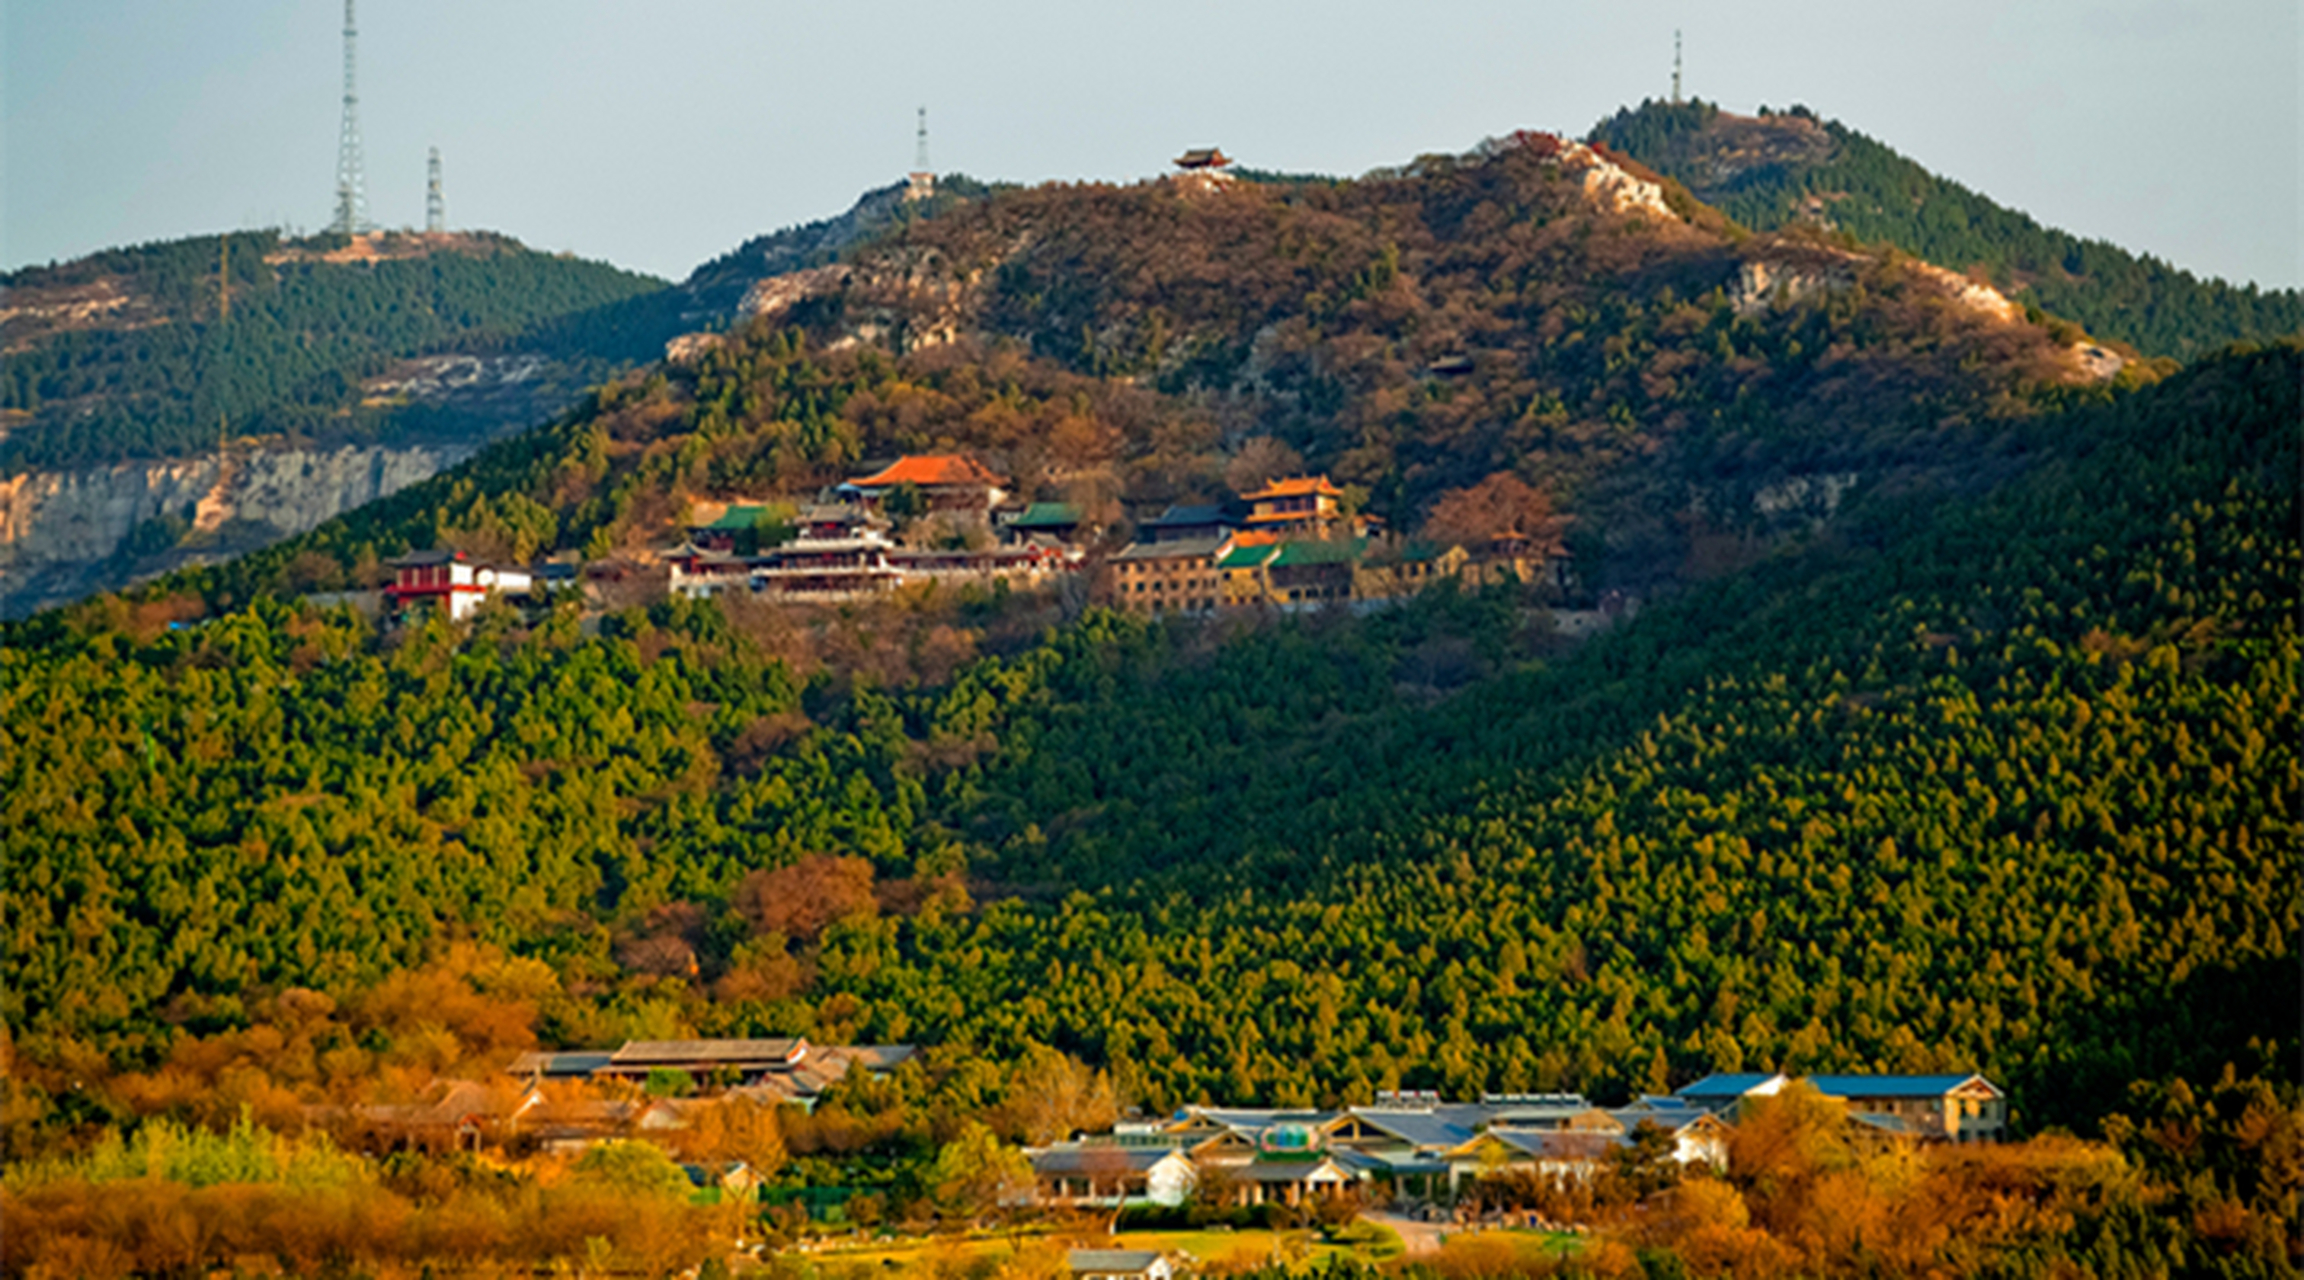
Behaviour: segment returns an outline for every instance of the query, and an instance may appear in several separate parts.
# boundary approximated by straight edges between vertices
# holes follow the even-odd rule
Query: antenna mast
[[[1682,77],[1681,32],[1676,28],[1675,35],[1671,101],[1674,106],[1680,105],[1682,101]]]
[[[918,109],[915,160],[913,169],[908,175],[907,187],[903,199],[908,202],[929,198],[934,194],[935,176],[930,166],[926,117],[926,110],[923,106]]]
[[[445,207],[442,183],[442,171],[440,155],[437,146],[429,149],[425,228],[428,233],[441,233],[446,231]]]
[[[345,0],[344,37],[344,86],[336,185],[336,207],[331,229],[347,236],[371,230],[367,217],[363,158],[357,115],[355,0]]]

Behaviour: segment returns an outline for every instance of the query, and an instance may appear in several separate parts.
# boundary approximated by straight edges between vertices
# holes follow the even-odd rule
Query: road
[[[1392,1230],[1400,1236],[1408,1256],[1416,1256],[1435,1252],[1439,1249],[1442,1238],[1450,1224],[1421,1222],[1394,1212],[1369,1210],[1362,1213],[1363,1218]]]

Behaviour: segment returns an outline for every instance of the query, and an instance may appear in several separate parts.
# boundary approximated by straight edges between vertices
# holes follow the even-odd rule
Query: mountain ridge
[[[812,1113],[762,1111],[782,1195],[855,1191],[923,1209],[1020,1098],[1094,1090],[1107,1114],[1122,1104],[1329,1107],[1411,1090],[1640,1096],[1725,1070],[1982,1073],[2007,1092],[2014,1146],[1942,1153],[1988,1189],[1911,1266],[2279,1275],[2293,1222],[2299,852],[2304,338],[2173,361],[2092,359],[2084,334],[1947,269],[1812,227],[1754,234],[1609,145],[1526,134],[1349,182],[1164,181],[1003,191],[869,229],[865,215],[754,242],[713,271],[582,322],[595,351],[673,322],[705,329],[466,462],[262,551],[0,627],[0,1020],[12,1158],[173,1133],[159,1119],[291,1128],[502,1073],[516,1050],[700,1037],[922,1046],[891,1078],[843,1080]],[[1593,635],[1563,635],[1556,588],[1441,581],[1387,606],[1153,618],[1096,606],[1095,564],[1163,505],[1307,470],[1404,536],[1489,481],[1512,478],[1566,521],[1576,592],[1639,605]],[[653,569],[709,503],[798,501],[889,456],[964,453],[998,470],[1019,499],[1074,501],[1115,521],[1079,579],[1046,591],[934,584],[820,604],[670,594]],[[586,590],[381,621],[348,602],[401,552],[429,547],[505,563],[582,558],[600,570]],[[447,1214],[507,1217],[463,1156],[380,1161],[380,1181]],[[87,1165],[56,1162],[0,1191],[64,1223]],[[1815,1274],[1876,1274],[1882,1257],[1865,1236],[1810,1256]],[[2220,1108],[2212,1154],[2143,1164],[2197,1140],[2191,1080]],[[2012,1203],[2051,1207],[2014,1236],[1962,1235]],[[1902,1182],[1932,1154],[1847,1155]],[[1679,1262],[1605,1239],[1627,1276]],[[2012,1183],[1974,1161],[2050,1162]]]
[[[1047,186],[965,203],[851,245],[839,261],[717,287],[767,308],[737,328],[684,341],[683,357],[604,390],[544,448],[602,454],[610,488],[647,468],[645,519],[573,514],[541,548],[646,550],[664,542],[685,500],[815,491],[856,458],[909,451],[976,449],[1030,491],[1051,474],[1108,474],[1111,497],[1138,509],[1215,492],[1227,460],[1254,438],[1272,437],[1341,482],[1364,487],[1372,510],[1409,529],[1438,494],[1510,468],[1579,516],[1591,573],[1632,583],[1671,580],[1702,529],[1757,531],[1756,495],[1818,475],[1974,466],[2011,420],[2114,384],[2056,335],[1965,280],[1894,255],[1858,253],[1805,236],[1739,237],[1716,213],[1573,142],[1527,134],[1462,157],[1426,158],[1421,170],[1354,183]],[[1096,382],[1075,430],[1006,423],[973,408],[986,381],[1016,380],[1019,359],[1047,369],[1025,381],[1051,393],[1067,379]],[[371,548],[376,557],[440,535],[407,525]],[[513,500],[508,472],[477,486],[485,501]],[[555,505],[556,483],[539,478],[517,501]],[[635,401],[650,402],[647,431],[576,424],[636,421]],[[690,436],[691,464],[648,459]],[[1470,362],[1465,374],[1429,372],[1451,354]],[[2120,386],[2154,376],[2141,366],[2119,365]],[[815,393],[779,382],[830,377]],[[619,487],[627,515],[643,494]]]
[[[1746,118],[1696,98],[1680,104],[1650,100],[1599,121],[1589,134],[1668,174],[1739,222],[1761,232],[1804,224],[1869,242],[1887,242],[1954,272],[1978,274],[2011,296],[2152,356],[2189,358],[2238,340],[2261,341],[2304,330],[2304,291],[2233,284],[2185,271],[2150,255],[2055,229],[1928,169],[1847,125],[1819,117],[1805,106]]]

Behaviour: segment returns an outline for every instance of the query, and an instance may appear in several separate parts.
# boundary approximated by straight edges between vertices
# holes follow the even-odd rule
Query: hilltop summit
[[[1597,123],[1590,136],[1684,183],[1692,193],[1743,225],[1763,232],[1805,227],[1842,235],[1855,242],[1892,245],[1944,268],[1974,276],[2017,302],[2076,322],[2101,338],[2131,345],[2146,355],[2188,359],[2232,341],[2263,341],[2304,330],[2304,293],[2201,279],[2158,259],[2054,229],[1926,169],[1880,142],[1802,107],[1744,117],[1698,99],[1679,104],[1650,101]]]

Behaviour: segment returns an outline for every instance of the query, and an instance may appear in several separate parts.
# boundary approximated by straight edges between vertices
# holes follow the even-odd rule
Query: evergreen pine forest
[[[969,190],[841,250],[839,286],[719,337],[705,353],[615,376],[558,419],[299,539],[0,629],[0,986],[6,1139],[11,1274],[200,1274],[260,1255],[290,1274],[444,1274],[514,1257],[649,1275],[724,1264],[701,1242],[740,1227],[645,1143],[613,1144],[549,1175],[468,1156],[364,1151],[326,1117],[501,1072],[515,1051],[700,1036],[923,1045],[892,1077],[845,1079],[818,1105],[675,1140],[681,1160],[744,1154],[788,1199],[836,1189],[891,1223],[980,1220],[978,1156],[1192,1103],[1298,1108],[1367,1104],[1378,1092],[1658,1094],[1713,1072],[1982,1073],[2010,1093],[2016,1142],[1903,1157],[1855,1145],[1796,1096],[1741,1125],[1724,1172],[1658,1181],[1629,1157],[1569,1200],[1597,1229],[1572,1255],[1323,1262],[1321,1275],[2294,1275],[2300,1247],[2298,537],[2304,345],[2213,290],[2169,293],[2225,319],[2117,334],[2118,297],[2000,324],[1944,303],[1901,250],[1865,247],[1844,288],[1756,304],[1733,295],[1740,262],[1817,253],[1816,236],[1682,186],[1644,148],[1676,137],[1654,103],[1599,130],[1674,216],[1591,212],[1525,137],[1351,181],[1267,177],[1195,202],[1149,186]],[[1247,437],[1290,452],[1401,530],[1484,475],[1515,474],[1559,504],[1581,579],[1567,594],[1444,586],[1380,611],[1147,620],[1080,594],[937,589],[852,608],[630,597],[386,625],[302,593],[369,586],[409,548],[604,560],[670,545],[694,501],[810,491],[899,452],[973,451],[1045,498],[1099,468],[1118,513],[1209,495]],[[2081,328],[2160,356],[2091,382],[2064,363]],[[1770,514],[1754,495],[1841,473],[1859,477],[1837,510]],[[1556,621],[1615,590],[1642,607],[1588,640]],[[1443,382],[1427,363],[1468,350],[1472,373]],[[906,339],[952,316],[962,338]]]
[[[559,376],[596,378],[661,349],[663,282],[603,264],[562,259],[483,232],[436,238],[377,236],[381,257],[345,260],[346,237],[322,236],[300,241],[267,231],[190,238],[109,251],[66,264],[26,268],[0,276],[0,286],[28,303],[25,316],[13,316],[0,366],[0,475],[192,455],[215,449],[221,436],[326,442],[386,441],[474,430],[479,424],[417,406],[369,403],[360,386],[401,358],[445,352],[481,354],[540,346],[570,366]],[[93,321],[55,320],[41,313],[95,303]]]

